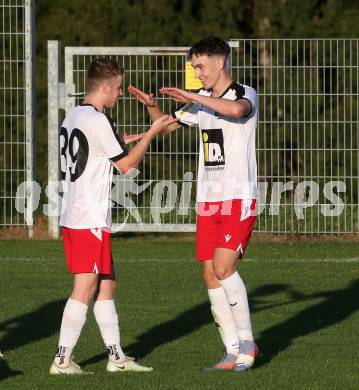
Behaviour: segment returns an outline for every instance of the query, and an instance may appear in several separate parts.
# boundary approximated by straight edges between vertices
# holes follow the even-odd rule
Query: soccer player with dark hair
[[[196,77],[200,80],[203,86],[197,93],[175,88],[161,88],[160,92],[169,96],[183,105],[174,112],[174,116],[179,119],[179,123],[168,125],[167,134],[182,125],[199,127],[201,140],[199,158],[197,188],[197,203],[196,256],[203,266],[203,277],[206,284],[214,318],[219,327],[221,337],[226,348],[226,354],[220,361],[206,370],[233,370],[239,372],[245,371],[253,366],[258,350],[253,338],[246,288],[237,270],[237,261],[243,256],[255,223],[255,209],[257,194],[257,175],[255,145],[255,139],[258,111],[258,101],[256,91],[252,88],[233,81],[226,67],[226,63],[230,50],[228,44],[219,38],[210,36],[194,44],[189,53]],[[142,103],[146,106],[153,121],[165,115],[158,106],[153,95],[145,93],[130,85],[129,91]]]
[[[61,168],[64,194],[60,220],[68,269],[74,276],[73,290],[67,302],[63,313],[57,354],[50,369],[50,374],[81,374],[85,372],[72,360],[72,354],[86,320],[88,305],[94,300],[94,314],[108,353],[107,371],[113,372],[130,371],[151,371],[153,368],[141,366],[123,353],[120,343],[119,322],[114,300],[116,283],[111,250],[110,234],[111,224],[111,187],[113,167],[124,173],[138,166],[149,146],[152,139],[169,125],[175,121],[171,116],[163,116],[154,122],[147,132],[137,135],[119,137],[111,119],[103,113],[104,109],[114,107],[118,99],[123,94],[121,89],[123,70],[117,62],[111,59],[105,58],[96,60],[91,63],[87,73],[87,94],[83,103],[73,109],[66,117],[61,128],[60,141]],[[125,144],[134,141],[139,141],[131,150],[127,150]]]

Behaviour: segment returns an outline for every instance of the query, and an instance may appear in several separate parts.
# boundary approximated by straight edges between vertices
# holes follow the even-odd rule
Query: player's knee
[[[71,295],[73,299],[75,299],[88,304],[93,298],[97,290],[97,278],[89,279],[82,278],[84,279],[79,279],[75,281],[74,287]]]
[[[228,267],[225,265],[220,263],[218,264],[214,263],[213,266],[215,275],[219,280],[223,280],[227,278],[233,274],[233,269]]]

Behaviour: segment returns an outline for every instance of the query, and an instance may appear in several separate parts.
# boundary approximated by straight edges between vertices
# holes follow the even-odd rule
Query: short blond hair
[[[107,81],[109,81],[116,77],[123,76],[124,70],[120,64],[116,61],[112,59],[108,58],[100,58],[92,61],[87,71],[86,84],[87,82],[87,91],[90,92],[96,90],[102,84]]]

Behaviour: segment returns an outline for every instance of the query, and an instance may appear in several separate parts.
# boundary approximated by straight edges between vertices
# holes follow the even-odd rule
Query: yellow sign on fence
[[[195,70],[192,66],[192,65],[191,61],[186,61],[185,64],[185,89],[188,90],[196,90],[202,88],[202,84],[199,79],[198,80],[195,76]]]

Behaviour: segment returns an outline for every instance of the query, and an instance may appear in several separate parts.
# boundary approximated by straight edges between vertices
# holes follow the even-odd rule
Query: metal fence
[[[0,4],[0,38],[1,43],[0,74],[0,98],[2,102],[0,108],[0,227],[28,226],[29,236],[32,236],[33,222],[33,194],[34,162],[34,140],[33,133],[34,129],[33,116],[34,105],[33,94],[33,37],[34,19],[33,2],[28,0],[3,0]]]
[[[127,208],[123,207],[120,202],[114,205],[112,212],[114,228],[123,231],[194,231],[196,218],[195,209],[195,181],[197,166],[198,135],[197,130],[181,129],[167,136],[159,135],[152,143],[150,149],[138,168],[138,175],[132,179],[121,176],[114,176],[113,200],[121,200],[124,188],[127,188]],[[108,112],[114,120],[119,132],[130,134],[141,132],[149,128],[150,119],[144,106],[138,104],[135,98],[126,93],[128,85],[132,84],[143,90],[157,95],[160,87],[168,85],[183,87],[184,81],[185,55],[188,49],[176,47],[141,48],[65,47],[65,83],[59,85],[63,92],[62,108],[67,112],[82,100],[85,92],[85,73],[91,61],[97,57],[110,56],[118,61],[125,70],[123,84],[124,96],[120,98],[115,108]],[[156,97],[164,112],[172,112],[176,106],[170,99],[160,95]],[[49,104],[53,105],[59,88],[56,84],[57,76],[49,73],[49,77],[52,81],[49,94]],[[190,206],[185,210],[180,207],[184,194],[189,186],[192,186]],[[153,194],[163,190],[166,199],[163,204],[153,204]],[[58,179],[58,162],[52,159],[49,169],[53,180]],[[54,59],[59,50],[56,43],[52,40],[49,44],[49,58]],[[52,120],[48,128],[52,130],[48,140],[57,138],[58,129]],[[56,226],[57,221],[56,217],[50,218],[51,232],[54,237],[58,234]],[[59,151],[55,142],[48,154],[52,156]]]
[[[257,158],[261,187],[262,203],[267,205],[260,217],[256,227],[259,232],[312,234],[329,233],[358,233],[358,184],[359,140],[358,133],[359,99],[359,39],[276,39],[272,40],[233,40],[232,59],[233,76],[240,82],[251,85],[257,89],[260,101],[257,140]]]
[[[358,121],[359,106],[358,97],[359,79],[358,40],[335,40],[312,39],[308,40],[231,40],[231,65],[233,79],[256,88],[259,95],[259,122],[257,134],[257,154],[260,194],[260,213],[255,232],[288,234],[353,233],[358,232]],[[116,204],[113,209],[114,225],[128,231],[193,231],[195,227],[195,181],[197,173],[198,131],[182,128],[168,136],[160,136],[152,144],[149,152],[140,166],[138,176],[132,181],[119,177],[115,178],[114,198],[127,189],[127,207]],[[49,91],[49,107],[56,101],[67,111],[82,99],[85,91],[85,73],[90,61],[97,57],[110,56],[117,59],[125,68],[124,89],[130,84],[157,95],[161,86],[177,86],[183,88],[186,48],[112,48],[66,47],[65,52],[65,83],[56,84],[59,76],[53,76]],[[115,119],[119,132],[134,133],[147,128],[150,124],[145,108],[126,92],[110,115]],[[156,97],[165,112],[170,112],[176,107],[171,100],[160,95]],[[58,138],[58,126],[53,123],[50,127],[49,141]],[[164,194],[162,202],[153,205],[152,196],[156,191]],[[49,42],[49,58],[55,58],[53,54],[59,52],[55,43]],[[189,209],[183,209],[183,198],[187,196],[191,200]],[[53,234],[57,234],[55,225],[57,220],[52,218]],[[53,156],[58,150],[56,144],[49,153]],[[58,173],[58,166],[51,171]]]

